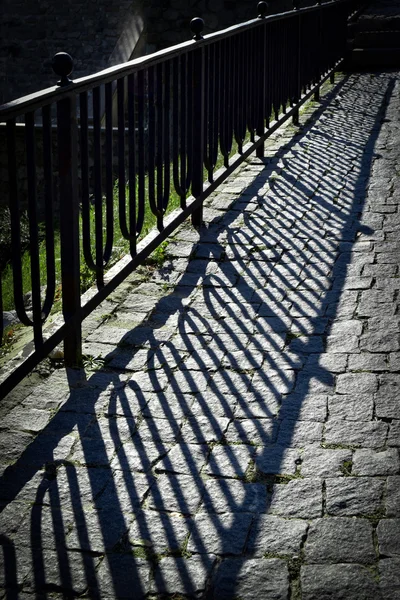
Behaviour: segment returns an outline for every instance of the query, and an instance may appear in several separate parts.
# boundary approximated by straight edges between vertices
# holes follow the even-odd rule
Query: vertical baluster
[[[141,70],[137,74],[138,98],[138,203],[137,220],[138,234],[142,230],[145,212],[145,159],[146,153],[145,130],[145,121],[146,119],[144,97],[145,99],[145,72]]]
[[[197,131],[198,123],[194,121],[193,117],[194,85],[194,61],[193,52],[186,54],[186,60],[183,64],[185,87],[185,93],[187,96],[185,103],[185,110],[182,118],[185,125],[181,135],[184,140],[185,153],[182,153],[182,165],[181,178],[187,194],[189,192],[193,179],[193,138]]]
[[[42,108],[43,136],[43,155],[44,177],[45,215],[45,226],[46,264],[47,286],[45,300],[42,313],[46,316],[48,316],[54,300],[56,280],[55,275],[54,227],[53,202],[53,163],[52,140],[51,115],[51,105]]]
[[[163,136],[164,140],[163,157],[164,185],[164,189],[161,207],[162,212],[165,213],[168,205],[170,194],[171,170],[170,172],[171,156],[171,151],[170,153],[171,143],[170,116],[171,84],[171,67],[172,63],[169,61],[164,64],[164,83],[163,87],[164,91],[163,112],[164,116],[163,118],[164,128]]]
[[[130,74],[127,79],[127,90],[128,94],[127,98],[128,106],[128,151],[129,203],[129,230],[130,234],[129,238],[130,246],[130,253],[133,258],[136,254],[136,155],[136,151],[135,146],[136,142],[135,129],[135,111],[134,88],[134,75]]]
[[[157,190],[156,195],[157,217],[157,227],[160,232],[163,228],[163,162],[164,140],[164,122],[163,99],[163,64],[158,64],[155,70],[155,100],[157,115],[156,144],[156,172]]]
[[[114,222],[113,173],[113,126],[112,103],[112,82],[105,84],[105,125],[106,129],[105,136],[105,164],[106,186],[106,237],[105,248],[103,258],[105,263],[109,262],[112,252],[113,244]]]
[[[301,51],[302,49],[301,42],[302,39],[301,34],[301,16],[299,13],[296,17],[297,27],[297,35],[296,33],[297,47],[296,59],[297,67],[296,87],[295,102],[297,103],[299,102],[301,95],[302,62],[303,59]],[[297,126],[299,123],[299,111],[297,108],[294,113],[292,118],[293,124]]]
[[[280,105],[279,100],[279,34],[279,23],[274,21],[271,32],[272,34],[272,44],[273,52],[272,57],[273,71],[273,75],[272,79],[273,83],[273,101],[274,117],[276,121],[279,115]]]
[[[42,330],[41,303],[41,288],[40,275],[39,252],[38,223],[36,192],[36,150],[34,120],[34,113],[30,112],[25,115],[25,128],[28,194],[29,245],[30,257],[32,293],[32,315],[35,346],[37,348],[43,343]]]
[[[60,220],[61,256],[63,313],[66,324],[66,334],[64,340],[64,349],[65,365],[71,367],[81,364],[82,352],[81,346],[80,291],[79,221],[79,212],[77,186],[77,139],[76,106],[75,97],[71,95],[57,102],[58,163],[59,167]],[[74,323],[69,320],[75,316]]]
[[[129,239],[129,233],[126,220],[126,184],[125,161],[125,80],[121,77],[117,83],[117,103],[118,137],[118,209],[120,228],[121,232],[125,239]]]
[[[191,82],[189,84],[189,76],[187,62],[188,62],[187,55],[185,55],[180,57],[180,82],[181,92],[180,121],[181,125],[180,130],[180,174],[181,200],[182,206],[186,206],[187,176],[188,153],[190,152],[187,137],[188,133],[188,115],[189,113],[188,106],[191,106],[191,95],[190,90],[192,89]],[[191,169],[191,164],[189,168]]]
[[[157,149],[156,144],[156,121],[155,98],[155,84],[154,80],[155,74],[155,70],[153,66],[148,69],[148,116],[149,114],[148,123],[148,193],[150,208],[154,215],[157,215],[157,208],[155,198],[156,195],[155,190],[155,179],[156,153]]]
[[[192,192],[194,197],[198,198],[202,195],[203,189],[203,167],[204,145],[204,79],[205,75],[204,70],[204,51],[201,47],[193,51],[192,59],[193,88],[192,121],[191,129],[192,131],[192,166]],[[192,213],[192,224],[196,227],[201,227],[203,216],[202,204]]]
[[[240,71],[240,59],[242,47],[241,42],[242,36],[239,35],[233,47],[231,59],[233,64],[233,91],[235,99],[234,110],[233,126],[235,141],[237,142],[239,155],[243,152],[243,141],[245,134],[245,129],[243,132],[243,120],[242,118],[243,104],[241,95],[243,82]]]
[[[90,269],[95,270],[95,264],[92,257],[91,248],[90,206],[89,193],[89,175],[88,140],[88,101],[87,92],[80,93],[80,146],[81,180],[81,196],[82,218],[82,242],[84,258],[86,263]]]
[[[257,130],[257,135],[261,137],[264,133],[264,117],[265,113],[264,109],[265,105],[266,87],[266,44],[265,27],[263,23],[258,29],[259,41],[259,52],[260,56],[259,63],[259,74],[258,74],[260,83],[259,86],[259,106],[258,113],[259,111]],[[262,158],[264,157],[264,141],[257,149],[256,153],[257,157]]]
[[[93,129],[94,151],[94,195],[95,217],[95,252],[96,274],[97,287],[100,288],[104,286],[103,271],[103,213],[102,190],[102,163],[101,140],[100,96],[100,87],[93,88]]]
[[[20,211],[18,188],[18,175],[16,157],[16,141],[15,137],[16,131],[16,125],[15,118],[7,122],[6,130],[7,138],[8,173],[9,181],[9,204],[11,223],[11,246],[13,277],[13,281],[14,303],[18,318],[24,325],[30,325],[33,323],[26,314],[23,301],[23,287],[22,274],[21,251]]]
[[[317,5],[319,8],[317,13],[316,32],[316,52],[314,53],[315,67],[315,80],[317,84],[319,83],[322,75],[321,62],[322,43],[321,36],[321,15],[322,11],[321,8],[321,4],[318,0]],[[315,91],[314,96],[315,101],[320,101],[320,86],[318,85]]]

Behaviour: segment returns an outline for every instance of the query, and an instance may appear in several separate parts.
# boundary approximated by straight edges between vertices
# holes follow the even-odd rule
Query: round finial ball
[[[52,60],[52,67],[54,72],[62,78],[67,78],[72,73],[73,67],[73,59],[68,53],[64,52],[60,52],[55,54]]]
[[[259,19],[260,18],[262,18],[266,16],[268,10],[268,6],[267,2],[263,1],[260,1],[257,6]]]
[[[202,19],[198,17],[192,19],[190,23],[190,27],[191,31],[195,34],[193,38],[193,39],[198,40],[202,39],[202,35],[201,34],[204,28],[204,23],[203,19]]]

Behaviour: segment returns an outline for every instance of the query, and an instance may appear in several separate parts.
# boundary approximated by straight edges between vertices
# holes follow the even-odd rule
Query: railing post
[[[65,365],[69,367],[80,366],[82,358],[81,336],[80,299],[80,264],[79,241],[79,212],[77,187],[78,183],[76,101],[75,96],[71,94],[57,102],[57,127],[60,213],[61,267],[62,293],[62,306],[63,314],[66,324],[66,331],[64,339],[64,353]],[[71,57],[64,53],[60,53],[53,58],[53,69],[61,78],[57,85],[66,86],[72,83],[68,78],[73,66]],[[75,316],[73,323],[69,320]]]
[[[320,59],[322,34],[321,13],[321,1],[319,0],[315,3],[319,7],[318,14],[318,23],[317,40],[318,46],[317,50],[318,62]],[[320,73],[321,69],[318,63],[316,83],[317,85],[314,95],[314,100],[318,103],[320,100],[320,87],[319,82],[321,74]]]
[[[298,44],[297,53],[297,93],[296,102],[300,101],[301,93],[301,16],[300,14],[296,16],[298,20],[297,35],[297,40]],[[298,126],[299,124],[299,110],[300,109],[296,108],[293,113],[292,119],[293,125]],[[299,0],[292,0],[294,10],[299,10],[300,7]]]
[[[193,61],[192,65],[193,71],[191,75],[193,88],[192,122],[193,140],[193,147],[192,158],[193,162],[192,171],[192,193],[195,198],[201,196],[203,189],[204,139],[204,132],[205,118],[204,111],[205,107],[204,94],[204,51],[201,46],[193,51]],[[194,33],[193,39],[199,41],[203,39],[202,34],[204,26],[204,21],[200,18],[193,18],[190,24],[191,31]],[[192,225],[197,228],[201,227],[203,220],[203,206],[202,204],[192,213]]]
[[[266,88],[265,72],[266,66],[266,41],[265,36],[263,36],[262,43],[262,57],[261,61],[262,69],[262,73],[260,74],[262,78],[261,91],[260,114],[260,118],[259,129],[256,133],[260,136],[264,134],[264,108]],[[261,19],[265,18],[268,10],[268,4],[264,1],[260,1],[257,6],[258,12],[258,18]],[[256,156],[259,158],[264,158],[265,150],[265,144],[264,142],[258,146],[256,152]]]

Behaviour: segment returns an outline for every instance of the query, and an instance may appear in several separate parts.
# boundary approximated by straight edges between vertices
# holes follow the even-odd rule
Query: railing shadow
[[[379,107],[370,106],[353,79],[344,79],[342,97],[331,94],[312,129],[306,126],[260,174],[220,222],[217,218],[200,235],[194,260],[185,265],[172,295],[157,300],[149,317],[120,340],[120,347],[107,355],[108,370],[102,370],[77,386],[72,380],[69,398],[45,429],[0,480],[5,573],[4,592],[6,599],[18,598],[20,589],[44,599],[52,593],[93,598],[144,598],[146,594],[228,599],[240,594],[241,571],[249,558],[258,557],[257,536],[264,526],[283,530],[280,519],[265,524],[265,515],[286,516],[288,500],[293,499],[292,515],[298,523],[295,554],[300,551],[307,532],[307,519],[322,515],[322,479],[300,478],[305,444],[320,442],[326,413],[326,397],[333,388],[335,366],[324,364],[324,340],[340,306],[346,274],[350,272],[351,246],[358,231],[369,232],[359,221],[380,121],[395,84],[390,77]],[[331,108],[342,113],[341,130],[325,131],[323,121]],[[302,505],[300,492],[314,498],[310,508]],[[285,543],[279,549],[263,549],[281,558]],[[355,118],[351,127],[345,111],[351,110]],[[321,225],[330,217],[331,229],[326,232]],[[343,243],[348,250],[336,260]],[[304,149],[311,146],[307,165]],[[311,406],[310,397],[322,399]],[[179,257],[172,266],[179,268]]]

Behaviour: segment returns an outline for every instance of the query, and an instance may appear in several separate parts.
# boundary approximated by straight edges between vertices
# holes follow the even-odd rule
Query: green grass
[[[119,227],[118,206],[118,192],[115,187],[113,213],[114,231],[113,248],[111,256],[106,268],[108,269],[129,252],[129,241],[124,238]],[[7,264],[2,274],[3,296],[3,309],[7,311],[14,309],[13,290],[13,278],[12,265]],[[95,281],[95,273],[87,266],[83,255],[82,242],[82,215],[80,215],[80,258],[81,292],[86,291]],[[21,257],[22,268],[23,294],[27,293],[32,289],[31,278],[30,253],[26,250]],[[56,292],[56,301],[60,298],[61,294],[60,279],[61,281],[60,240],[59,232],[57,230],[54,236],[56,276],[57,285]],[[157,218],[151,211],[148,203],[146,202],[144,222],[138,241],[142,239],[156,226]],[[39,246],[40,277],[41,285],[46,285],[46,254],[45,241],[43,240]],[[170,196],[166,215],[180,206],[180,197],[173,191]],[[92,256],[94,257],[94,240],[95,208],[90,206],[90,223]],[[152,254],[154,264],[159,265],[165,251],[165,244],[161,247],[156,249]],[[103,232],[105,237],[105,206],[103,202]],[[126,197],[128,203],[129,193],[127,188]],[[128,215],[128,207],[126,207]]]
[[[113,214],[114,230],[112,255],[105,268],[106,272],[110,268],[129,252],[129,241],[124,238],[119,225],[118,204],[118,181],[114,183],[113,205]],[[8,263],[1,274],[3,291],[3,310],[8,311],[14,309],[13,290],[13,279],[12,266]],[[81,293],[90,288],[96,281],[95,272],[88,267],[84,258],[82,246],[82,215],[80,215],[80,265]],[[147,174],[145,180],[145,210],[143,226],[137,241],[143,239],[157,224],[157,218],[151,211],[148,199],[149,182]],[[60,239],[59,232],[56,231],[54,240],[56,267],[56,282],[55,309],[59,308],[59,301],[61,297],[61,282]],[[32,289],[31,280],[30,253],[26,250],[21,257],[22,268],[23,294],[27,293]],[[165,216],[180,207],[181,201],[174,187],[171,164],[170,196]],[[46,254],[45,241],[41,241],[39,248],[40,276],[41,285],[46,286]],[[150,264],[160,267],[165,257],[166,246],[169,243],[165,242],[154,251],[148,260]],[[91,205],[90,212],[91,249],[94,258],[95,238],[94,234],[95,220],[95,209]],[[126,185],[126,208],[127,222],[129,222],[129,185]],[[214,172],[224,165],[224,158],[220,152]],[[106,214],[105,203],[103,201],[103,227],[104,239],[106,232],[105,228]],[[235,141],[233,141],[230,157],[237,153],[238,147]],[[207,182],[208,174],[205,168],[203,180]],[[244,145],[250,140],[248,135],[242,145]],[[157,181],[157,172],[155,172],[155,181]]]

